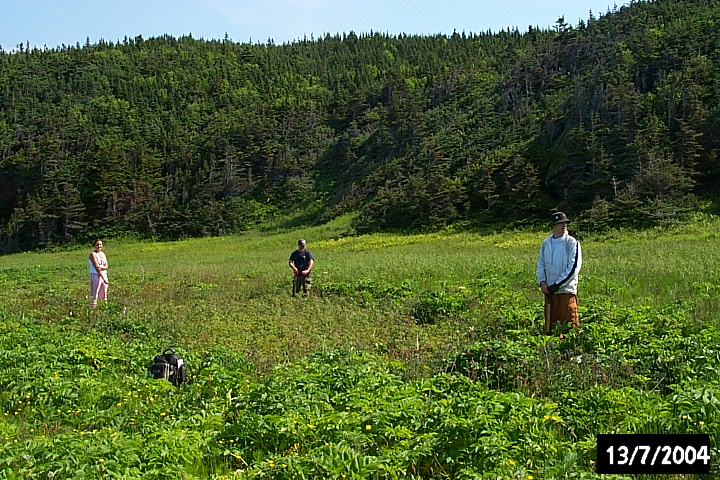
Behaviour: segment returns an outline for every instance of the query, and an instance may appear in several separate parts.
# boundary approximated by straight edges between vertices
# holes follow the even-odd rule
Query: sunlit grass
[[[267,366],[296,359],[313,352],[345,347],[408,353],[413,346],[427,357],[435,356],[434,367],[443,362],[439,357],[473,339],[472,332],[487,325],[486,315],[502,315],[474,302],[462,315],[451,315],[429,328],[412,322],[413,300],[429,292],[476,294],[479,282],[492,283],[495,296],[511,296],[515,308],[522,309],[531,328],[528,334],[539,334],[541,296],[534,282],[538,245],[548,233],[544,231],[517,231],[481,236],[466,232],[406,235],[384,234],[345,236],[350,219],[344,217],[328,225],[281,233],[249,233],[245,235],[161,243],[105,240],[110,267],[110,298],[128,324],[156,324],[173,344],[190,348],[221,345]],[[580,283],[579,302],[608,301],[617,305],[660,307],[680,301],[696,301],[699,322],[716,321],[717,298],[713,289],[720,283],[720,241],[715,234],[717,223],[683,229],[583,238],[584,263]],[[30,253],[0,257],[0,281],[5,286],[1,294],[7,313],[31,313],[51,323],[73,311],[91,323],[100,313],[87,310],[87,249],[48,253]],[[315,258],[313,297],[306,301],[290,298],[290,271],[286,262],[299,236],[306,237]],[[363,281],[384,285],[410,285],[412,298],[376,298],[370,303],[343,297],[319,298],[324,285],[348,285]]]

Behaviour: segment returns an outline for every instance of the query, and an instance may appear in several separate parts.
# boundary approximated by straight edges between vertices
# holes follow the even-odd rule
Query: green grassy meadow
[[[490,478],[494,479],[607,478],[595,474],[595,436],[599,433],[710,433],[713,463],[717,464],[720,412],[720,219],[700,216],[688,224],[667,229],[580,236],[584,256],[579,296],[581,326],[562,339],[542,336],[542,296],[534,281],[538,247],[549,231],[509,231],[487,236],[451,231],[430,234],[345,236],[350,222],[345,217],[319,227],[257,231],[242,235],[161,243],[103,239],[110,268],[109,303],[88,308],[88,248],[0,256],[0,478],[293,478]],[[316,259],[311,297],[290,298],[291,273],[286,261],[301,236]],[[190,382],[179,387],[144,377],[152,357],[173,345],[189,366]]]

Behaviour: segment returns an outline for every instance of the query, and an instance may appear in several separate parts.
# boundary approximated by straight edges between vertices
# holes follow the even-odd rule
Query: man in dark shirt
[[[302,289],[304,298],[308,296],[311,282],[310,277],[311,270],[314,264],[314,258],[310,251],[306,249],[306,240],[302,238],[298,240],[298,249],[291,254],[289,261],[289,265],[293,271],[294,275],[292,294],[293,298]]]

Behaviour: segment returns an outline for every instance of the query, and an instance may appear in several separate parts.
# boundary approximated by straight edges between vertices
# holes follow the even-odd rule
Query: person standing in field
[[[294,297],[302,290],[304,297],[307,297],[310,289],[311,281],[310,276],[314,263],[314,258],[310,251],[306,249],[306,240],[302,238],[298,240],[298,249],[292,252],[289,261],[289,265],[293,271],[294,277],[293,281],[292,296]]]
[[[578,277],[582,264],[582,253],[580,244],[577,239],[568,234],[567,226],[570,221],[564,212],[556,212],[552,214],[550,224],[553,232],[541,243],[537,267],[537,280],[545,298],[545,321],[544,334],[550,335],[554,323],[567,324],[574,327],[579,325],[577,306],[577,299]],[[561,332],[560,338],[565,338]]]
[[[108,263],[105,255],[103,251],[103,242],[97,238],[93,244],[94,249],[90,254],[88,258],[90,273],[90,288],[91,306],[96,308],[98,299],[107,301],[107,288],[109,284],[107,275]]]

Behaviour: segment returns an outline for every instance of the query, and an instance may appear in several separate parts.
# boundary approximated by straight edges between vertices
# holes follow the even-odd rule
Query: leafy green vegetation
[[[585,260],[580,282],[581,326],[562,339],[542,335],[542,297],[533,280],[538,248],[547,231],[515,230],[486,236],[450,231],[412,235],[378,234],[345,236],[353,219],[344,216],[323,226],[161,243],[104,239],[110,267],[110,301],[94,310],[88,307],[87,249],[0,256],[0,478],[477,478],[594,478],[595,436],[600,433],[709,433],[713,459],[718,455],[720,424],[720,246],[717,217],[699,216],[688,224],[633,233],[618,231],[582,238]],[[304,236],[317,260],[310,299],[290,298],[290,271],[286,262],[298,236]],[[154,355],[172,344],[189,365],[190,382],[175,389],[167,381],[147,379],[145,373]]]
[[[3,253],[92,241],[91,237],[127,235],[156,239],[221,236],[244,231],[302,205],[303,224],[322,223],[349,212],[359,212],[353,228],[362,233],[397,230],[432,231],[451,225],[472,225],[489,229],[510,222],[528,226],[556,209],[567,211],[588,232],[607,230],[621,222],[642,227],[674,223],[708,203],[717,202],[718,183],[720,46],[715,42],[720,6],[716,0],[640,0],[569,26],[561,17],[553,28],[422,36],[350,33],[283,44],[240,44],[228,39],[207,41],[184,37],[135,38],[42,49],[6,45],[0,54],[0,249]]]

